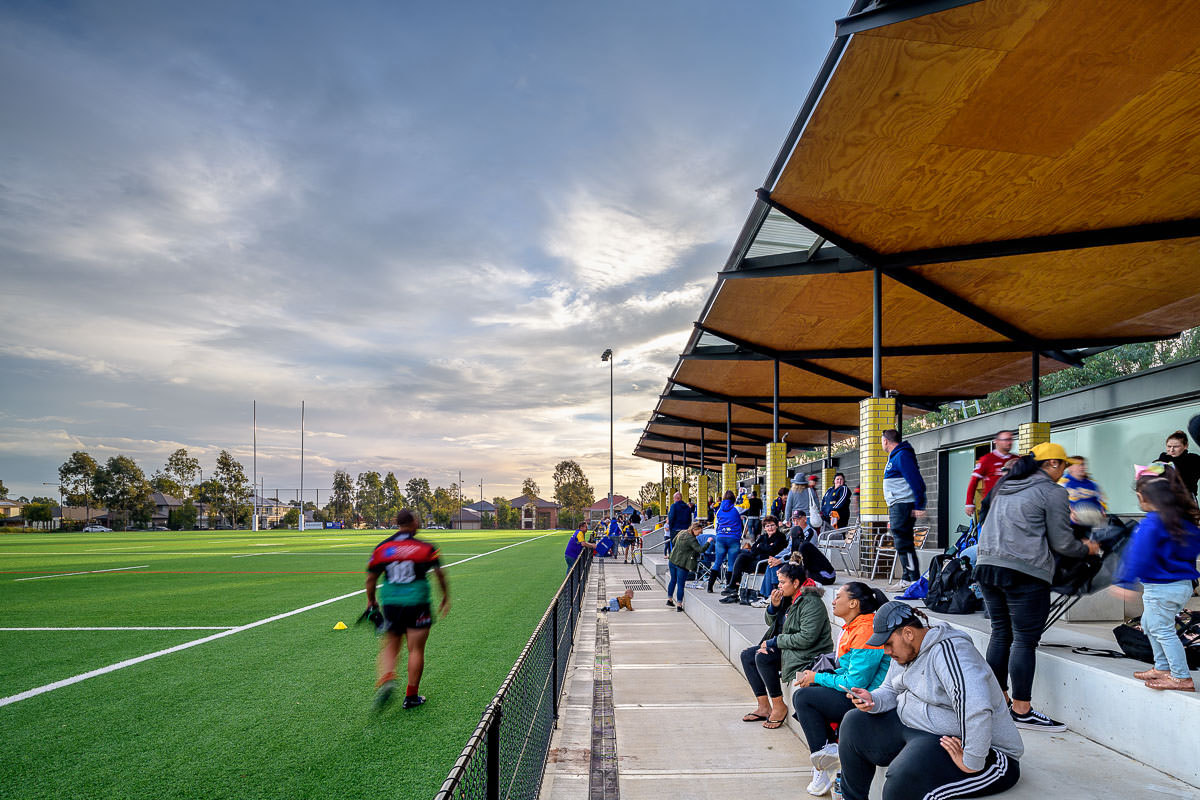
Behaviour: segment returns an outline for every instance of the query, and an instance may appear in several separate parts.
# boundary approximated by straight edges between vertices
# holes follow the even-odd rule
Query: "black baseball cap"
[[[880,647],[884,645],[894,631],[916,616],[913,608],[902,602],[894,600],[884,604],[874,613],[873,628],[873,634],[867,641],[867,645],[871,647]]]

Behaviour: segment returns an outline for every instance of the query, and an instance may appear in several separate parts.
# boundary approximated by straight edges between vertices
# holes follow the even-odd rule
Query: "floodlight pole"
[[[252,432],[253,449],[252,484],[254,487],[254,492],[252,500],[253,511],[252,530],[256,533],[259,529],[258,499],[257,482],[257,461],[256,438],[256,400],[252,400]]]
[[[300,442],[301,446],[300,459],[300,485],[298,490],[299,502],[299,512],[298,531],[304,531],[303,490],[304,464],[304,445],[305,423],[305,403],[302,399],[301,410],[301,437]]]
[[[614,401],[613,364],[613,353],[610,347],[602,353],[602,361],[607,361],[610,366],[610,478],[609,501],[609,515],[610,523],[613,516],[614,474]]]

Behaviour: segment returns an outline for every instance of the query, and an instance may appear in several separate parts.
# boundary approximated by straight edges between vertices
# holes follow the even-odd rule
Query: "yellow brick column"
[[[660,514],[661,516],[665,517],[669,508],[669,496],[666,489],[666,484],[664,483],[659,492]]]
[[[869,398],[860,402],[860,425],[859,436],[860,458],[859,489],[859,512],[861,522],[888,522],[888,510],[883,495],[882,478],[888,457],[881,444],[881,432],[895,425],[895,400],[891,398]]]
[[[722,496],[727,491],[733,491],[736,496],[737,486],[737,468],[736,463],[726,463],[722,465],[722,483],[721,488]]]
[[[706,472],[701,472],[697,480],[697,518],[707,518],[707,502],[709,495],[709,478]]]
[[[1028,422],[1020,424],[1018,431],[1018,440],[1016,446],[1016,452],[1022,454],[1029,453],[1037,445],[1050,441],[1050,422]]]
[[[690,482],[685,469],[685,470],[680,482],[681,486],[680,490],[682,494],[682,499],[684,503],[690,503]]]
[[[779,489],[788,485],[786,462],[786,443],[767,443],[766,448],[766,482],[763,499],[765,513],[769,513],[771,504]]]
[[[833,482],[836,471],[833,467],[826,467],[821,470],[821,490],[822,496],[833,486]]]

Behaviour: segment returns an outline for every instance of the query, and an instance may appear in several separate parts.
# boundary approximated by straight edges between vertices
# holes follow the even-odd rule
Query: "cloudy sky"
[[[77,448],[102,460],[123,452],[152,473],[176,447],[188,447],[208,472],[222,447],[251,467],[251,402],[258,404],[257,468],[267,488],[293,492],[299,483],[299,403],[306,401],[305,486],[327,488],[336,468],[428,477],[433,485],[484,483],[485,497],[517,495],[523,476],[533,476],[549,497],[554,463],[578,459],[600,495],[608,489],[608,366],[598,356],[607,346],[615,350],[616,490],[629,493],[659,474],[658,465],[629,455],[828,46],[848,0],[435,3],[393,2],[8,2],[0,9],[0,479],[16,495],[54,494],[58,466]]]

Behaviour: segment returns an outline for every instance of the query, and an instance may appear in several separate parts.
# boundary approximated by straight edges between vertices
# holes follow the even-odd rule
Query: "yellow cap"
[[[1054,459],[1066,462],[1072,464],[1079,462],[1075,459],[1070,458],[1064,448],[1059,444],[1052,442],[1045,442],[1035,446],[1030,452],[1037,461],[1044,461]]]

